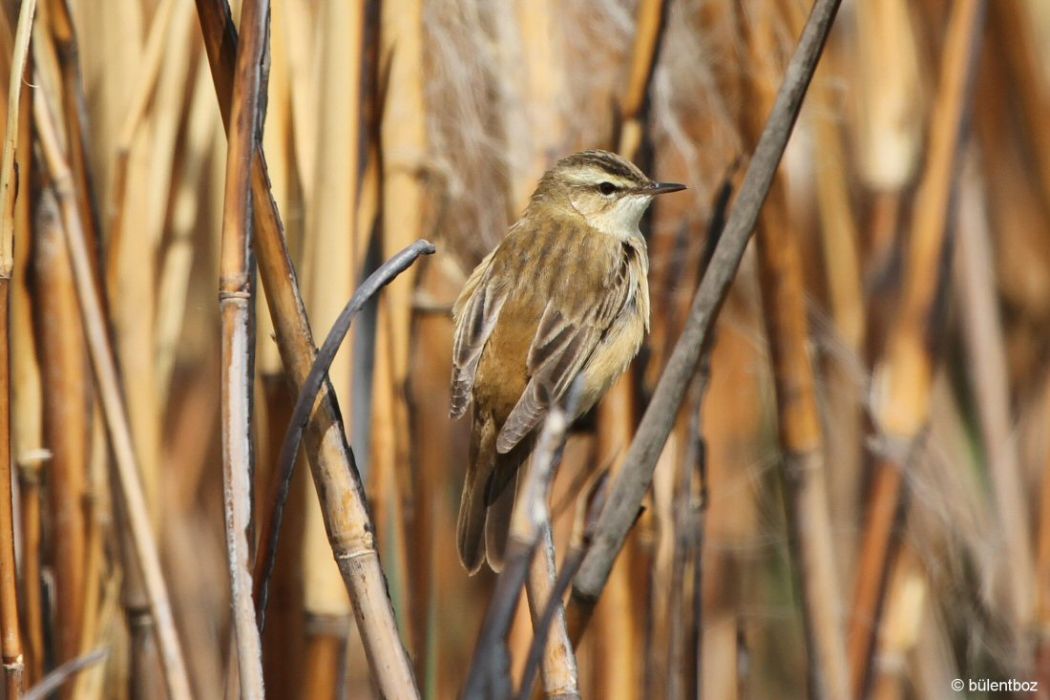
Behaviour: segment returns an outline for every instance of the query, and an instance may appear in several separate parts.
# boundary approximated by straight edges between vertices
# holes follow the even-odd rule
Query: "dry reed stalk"
[[[563,4],[552,0],[535,0],[527,2],[517,2],[512,11],[520,37],[521,60],[526,69],[512,72],[506,77],[519,83],[517,87],[526,110],[516,110],[522,127],[521,137],[507,138],[504,146],[508,160],[512,164],[509,188],[510,199],[517,213],[523,210],[536,183],[551,164],[554,156],[568,149],[568,136],[565,109],[567,86],[567,66],[564,54],[564,27],[571,22],[566,16]]]
[[[399,253],[381,266],[366,279],[340,313],[317,355],[309,374],[301,386],[273,475],[273,485],[270,490],[273,503],[264,522],[263,544],[258,566],[259,591],[257,595],[260,610],[264,610],[267,602],[267,583],[273,564],[273,554],[276,548],[276,539],[281,527],[284,505],[289,490],[296,457],[310,413],[318,395],[326,385],[327,372],[354,318],[377,292],[410,266],[419,255],[434,253],[434,247],[421,239]],[[332,621],[343,619],[337,614],[325,614],[323,610],[315,619]],[[324,644],[317,649],[327,649]],[[323,632],[331,635],[331,629]]]
[[[354,320],[371,298],[403,272],[421,255],[429,255],[435,252],[434,246],[425,240],[419,240],[400,252],[373,272],[356,291],[340,312],[317,354],[309,374],[300,388],[272,477],[270,493],[272,504],[264,519],[263,536],[258,568],[258,607],[260,612],[265,610],[267,602],[267,584],[273,565],[273,558],[282,523],[284,506],[290,486],[295,463],[312,408],[319,394],[326,386],[328,371],[342,344]]]
[[[832,528],[835,533],[853,521],[863,464],[863,391],[858,369],[864,365],[867,323],[861,267],[860,240],[856,217],[850,197],[849,180],[843,175],[850,172],[844,149],[844,134],[834,115],[836,103],[830,82],[835,74],[836,61],[817,70],[814,109],[810,111],[815,140],[813,155],[819,154],[814,173],[819,217],[820,242],[824,263],[823,268],[835,331],[835,348],[827,358],[824,418],[829,428],[824,435],[826,463],[836,467],[826,470]],[[850,538],[833,535],[841,574],[851,571],[853,544]],[[826,54],[825,61],[835,54]]]
[[[35,298],[44,387],[44,427],[48,448],[52,455],[46,474],[49,516],[56,532],[51,557],[56,579],[56,603],[59,632],[56,646],[61,662],[76,657],[80,648],[78,637],[81,625],[86,523],[81,503],[85,492],[90,441],[88,418],[91,405],[91,389],[87,372],[87,350],[85,346],[68,248],[64,240],[58,207],[52,192],[44,192],[38,200],[34,250],[37,291]]]
[[[332,698],[337,697],[339,670],[344,665],[347,629],[346,620],[340,617],[333,620],[320,616],[310,616],[305,621],[306,646],[304,653],[305,662],[303,676],[306,680],[303,690],[303,697],[312,698]]]
[[[359,200],[360,139],[361,63],[365,3],[334,3],[321,6],[318,17],[318,98],[315,113],[309,116],[316,124],[318,142],[306,212],[302,274],[304,299],[312,324],[322,329],[330,327],[344,301],[351,296],[363,257],[357,254],[362,232],[356,226]],[[329,642],[307,642],[307,655],[317,652],[326,658],[335,647],[343,648],[346,633],[336,621],[350,622],[352,606],[326,543],[323,504],[310,496],[308,487],[304,504],[307,512],[303,534],[304,615],[327,620],[320,624],[307,626],[307,635],[337,633]],[[343,415],[344,427],[350,440],[363,438],[352,433],[355,383],[353,343],[348,343],[339,353],[331,369],[330,381]],[[320,662],[306,660],[307,667],[316,668]]]
[[[856,110],[851,116],[857,125],[855,153],[858,179],[872,191],[872,210],[865,252],[865,281],[870,289],[874,289],[869,317],[871,343],[880,336],[891,312],[884,291],[894,261],[902,191],[912,182],[921,154],[926,99],[921,79],[920,56],[921,45],[912,22],[910,4],[905,0],[859,0],[855,17],[857,44],[855,72],[858,76]],[[866,354],[872,357],[878,355],[879,348],[865,348]]]
[[[625,458],[625,467],[614,483],[596,529],[595,538],[574,583],[569,617],[572,636],[577,640],[585,627],[649,485],[656,462],[673,425],[690,377],[695,373],[705,339],[737,269],[796,118],[839,4],[838,0],[817,0],[789,65],[775,105],[753,156],[725,229],[696,295],[687,321]]]
[[[811,698],[847,698],[849,683],[842,618],[842,605],[827,497],[824,439],[816,396],[815,373],[809,353],[810,337],[798,234],[790,223],[785,179],[781,176],[774,181],[760,218],[756,242],[765,325],[772,358],[774,387],[777,401],[782,480],[794,576],[798,579],[807,650],[808,691]],[[756,70],[750,85],[750,102],[760,108],[745,112],[750,115],[766,114],[773,101],[775,43],[768,20],[762,20],[750,31],[751,64]],[[745,118],[744,131],[754,143],[762,127],[759,117]]]
[[[89,460],[86,491],[84,496],[85,550],[83,597],[84,604],[80,630],[78,635],[80,647],[77,656],[82,656],[99,647],[103,643],[100,637],[100,614],[103,608],[101,599],[105,562],[105,536],[113,523],[108,501],[107,483],[108,453],[105,438],[105,429],[98,420],[92,423],[91,454]],[[91,681],[89,675],[77,676],[71,687],[71,696],[79,698]]]
[[[301,605],[303,586],[301,578],[301,548],[303,520],[302,508],[294,506],[303,502],[309,476],[304,456],[300,456],[289,493],[289,504],[283,526],[283,536],[274,555],[275,568],[268,595],[269,601],[264,620],[263,649],[263,665],[268,693],[273,697],[295,697],[302,680],[305,634]],[[283,375],[263,377],[261,396],[265,397],[266,423],[259,435],[265,437],[267,466],[259,471],[270,476],[276,471],[281,441],[290,418],[294,399],[291,395],[291,389]],[[262,534],[257,553],[257,568],[265,538]],[[263,496],[257,503],[269,502],[265,489],[259,489]],[[260,577],[256,574],[255,582],[258,587]],[[256,513],[266,512],[259,507]]]
[[[632,576],[638,562],[644,555],[637,547],[627,546],[619,558],[604,592],[602,606],[598,608],[594,622],[595,632],[582,642],[575,642],[580,654],[589,653],[595,668],[591,689],[596,697],[607,697],[618,692],[623,692],[626,699],[642,697],[644,670],[644,659],[637,651],[644,643],[645,616],[637,614],[637,604]],[[569,626],[570,638],[574,630]]]
[[[414,454],[418,494],[446,493],[449,485],[467,462],[468,426],[448,421],[449,392],[448,369],[452,363],[453,326],[448,309],[460,290],[463,280],[448,270],[452,265],[451,256],[437,256],[421,266],[416,305],[417,312],[408,389],[412,420],[412,444],[428,446]],[[471,602],[487,593],[476,576],[465,585],[461,567],[446,565],[457,560],[455,537],[456,503],[446,498],[420,497],[417,502],[416,524],[428,539],[417,545],[423,556],[415,562],[417,575],[426,572],[431,593],[423,603],[427,610],[426,625],[418,628],[423,634],[424,643],[415,651],[428,672],[417,676],[422,687],[434,697],[454,697],[461,691],[470,651],[466,644],[449,644],[442,638],[441,630],[452,628],[453,621],[458,629],[477,630],[482,610]],[[434,299],[440,307],[445,300],[449,305],[435,312],[429,306],[422,308],[421,299]],[[447,610],[457,610],[454,620],[443,613]]]
[[[41,584],[41,503],[40,486],[42,470],[40,464],[46,458],[23,456],[18,463],[19,473],[19,491],[21,507],[21,539],[23,547],[23,559],[22,572],[23,586],[22,591],[26,664],[24,679],[25,685],[30,686],[42,677],[44,665],[44,623]]]
[[[148,31],[142,75],[137,76],[135,93],[131,96],[133,111],[121,126],[118,145],[118,169],[114,177],[125,177],[119,188],[111,190],[114,201],[106,271],[118,362],[123,376],[137,378],[126,386],[126,400],[137,454],[156,532],[161,532],[163,521],[158,503],[161,499],[164,476],[161,471],[162,433],[166,384],[158,373],[165,358],[158,353],[158,317],[165,311],[158,298],[162,246],[168,213],[173,174],[177,160],[177,138],[185,107],[186,85],[190,71],[190,41],[194,27],[192,6],[179,2],[173,7],[159,5]],[[181,315],[178,303],[168,312]],[[156,53],[163,55],[163,62],[153,63]]]
[[[114,522],[120,562],[121,586],[119,598],[123,614],[123,623],[128,635],[128,657],[121,666],[123,673],[121,692],[126,692],[133,698],[157,697],[165,692],[165,682],[156,635],[156,626],[153,619],[144,575],[136,564],[135,544],[130,524],[129,510],[119,493],[114,493],[113,502]],[[120,477],[111,471],[111,481]]]
[[[73,180],[73,196],[76,200],[87,244],[93,260],[98,261],[100,253],[99,217],[94,196],[95,185],[90,173],[87,159],[89,150],[85,125],[86,111],[78,46],[69,0],[46,0],[48,9],[46,16],[50,39],[53,43],[61,76],[60,85],[63,121],[66,138],[65,149]],[[96,264],[93,268],[95,283],[101,289],[101,278]]]
[[[689,654],[687,638],[690,634],[689,628],[694,620],[691,611],[689,584],[689,576],[696,553],[695,544],[699,524],[693,516],[693,495],[691,485],[695,463],[686,450],[680,461],[679,473],[675,475],[672,509],[672,556],[667,607],[671,614],[668,627],[667,652],[667,665],[665,677],[666,696],[672,698],[686,698],[692,684],[688,676],[690,667],[697,673],[695,652]]]
[[[24,696],[26,700],[43,700],[56,691],[82,671],[104,660],[108,654],[108,650],[103,648],[85,655],[79,656],[64,663],[50,672],[36,685],[29,690]]]
[[[568,415],[574,415],[580,387],[574,385],[565,404],[552,407],[537,438],[536,446],[529,460],[526,473],[518,485],[506,547],[504,567],[499,576],[480,631],[462,697],[471,700],[487,697],[509,697],[512,691],[509,651],[507,641],[520,593],[529,575],[530,562],[550,526],[549,495],[569,425]],[[548,689],[548,698],[579,698],[578,679],[574,659],[570,656],[555,663],[554,667],[566,674],[551,677]],[[537,568],[538,577],[546,578],[549,572],[546,565]],[[565,635],[563,650],[572,650]],[[546,650],[545,656],[554,656],[557,650]]]
[[[1002,50],[1007,70],[1007,82],[1016,86],[1013,92],[1019,104],[1024,133],[1030,146],[1029,154],[1034,161],[1038,184],[1044,201],[1050,201],[1050,132],[1045,127],[1046,115],[1050,113],[1050,90],[1047,85],[1047,74],[1038,50],[1040,37],[1036,35],[1037,24],[1032,21],[1031,12],[1023,3],[989,3],[989,23],[991,31],[1000,39],[998,43]]]
[[[320,50],[318,17],[321,6],[311,0],[282,0],[282,5],[274,10],[281,12],[283,23],[287,28],[288,48],[287,55],[290,87],[292,131],[291,135],[295,170],[300,184],[303,208],[310,208],[306,198],[315,191],[313,180],[316,169],[316,151],[322,139],[318,138],[316,112],[319,97],[318,93],[319,61]],[[304,216],[302,212],[286,212],[285,227],[296,232],[301,229]],[[302,245],[301,239],[295,239],[295,244]],[[293,248],[297,255],[299,249]]]
[[[261,644],[252,596],[253,545],[254,541],[252,491],[254,460],[252,429],[254,366],[253,280],[255,267],[251,258],[250,214],[252,209],[250,185],[253,156],[260,147],[266,91],[265,81],[268,59],[269,0],[245,0],[241,18],[242,40],[238,48],[232,97],[221,244],[219,302],[222,330],[222,404],[223,482],[226,537],[240,693],[242,698],[262,698],[264,693]]]
[[[380,538],[380,552],[387,565],[393,584],[391,594],[407,649],[417,649],[419,636],[416,628],[415,579],[409,565],[409,543],[412,539],[413,478],[406,438],[409,431],[407,410],[393,369],[395,347],[405,346],[397,357],[407,358],[410,325],[393,325],[392,307],[411,311],[411,285],[394,300],[385,295],[376,300],[374,315],[358,325],[355,342],[354,375],[361,378],[353,388],[359,404],[351,422],[360,435],[359,442],[368,454],[365,471],[370,504]],[[382,151],[383,123],[391,81],[390,69],[397,53],[383,55],[380,3],[372,3],[366,7],[361,55],[360,120],[365,156],[357,190],[355,260],[366,266],[365,255],[374,255],[375,247],[393,254],[390,243],[404,235],[385,226],[386,203],[393,201],[396,212],[420,215],[418,196],[413,209],[405,210],[407,202],[397,202],[385,192],[386,163]],[[407,367],[398,372],[403,377],[407,372]],[[417,222],[411,229],[420,230]]]
[[[55,569],[57,593],[57,615],[59,620],[58,655],[61,660],[75,658],[80,651],[79,635],[83,605],[82,601],[86,526],[83,515],[82,504],[87,476],[87,460],[90,449],[89,414],[91,403],[84,337],[81,333],[76,284],[70,268],[68,249],[63,237],[59,210],[54,196],[48,191],[38,197],[34,252],[37,289],[35,294],[44,387],[44,431],[51,456],[46,474],[49,518],[57,533],[50,559]]]
[[[118,666],[121,660],[120,641],[119,636],[125,632],[120,613],[119,576],[113,576],[103,583],[100,600],[98,602],[99,638],[105,640],[100,646],[110,648],[110,663],[98,665],[77,676],[72,695],[79,700],[101,700],[106,697],[104,693],[108,680],[110,693],[113,694],[113,677],[127,665]],[[122,688],[117,694],[123,694]],[[107,672],[111,676],[107,680]]]
[[[369,475],[370,497],[374,520],[381,535],[381,550],[396,582],[391,594],[399,614],[403,636],[409,651],[416,651],[420,645],[419,618],[423,613],[416,604],[418,597],[414,562],[410,562],[409,543],[413,541],[413,482],[405,440],[408,436],[407,415],[395,407],[404,397],[393,374],[391,354],[393,343],[388,299],[379,299],[378,304],[378,317],[374,335],[375,356],[373,364]],[[399,420],[399,413],[403,414],[404,421]]]
[[[941,72],[929,130],[930,141],[913,212],[905,264],[903,293],[896,321],[890,328],[884,355],[874,377],[874,410],[876,427],[887,440],[892,453],[881,461],[874,477],[858,565],[849,638],[849,656],[853,694],[859,696],[867,685],[890,561],[896,548],[892,532],[902,501],[903,472],[913,445],[928,421],[934,358],[928,345],[930,326],[939,286],[951,195],[957,170],[956,157],[980,35],[984,5],[980,0],[967,0],[953,5],[942,56]]]
[[[14,502],[12,472],[12,434],[11,405],[12,386],[11,339],[11,280],[15,265],[14,240],[18,217],[17,206],[19,183],[16,163],[26,161],[18,158],[19,141],[24,132],[21,126],[24,115],[20,106],[36,2],[29,0],[20,9],[16,28],[9,77],[6,123],[0,168],[0,654],[2,658],[6,697],[13,699],[20,697],[23,685],[24,661],[19,621],[18,588],[15,547]],[[22,198],[28,198],[28,180],[23,185]],[[31,147],[28,142],[21,146],[28,151]]]
[[[679,437],[684,416],[680,414],[677,426],[670,434],[654,470],[651,492],[651,507],[640,519],[640,526],[648,521],[648,528],[656,533],[652,549],[648,597],[644,686],[643,696],[648,697],[670,697],[668,683],[674,672],[670,652],[670,645],[674,620],[682,612],[672,607],[674,598],[673,577],[675,561],[675,545],[674,498],[678,465],[682,462]]]
[[[113,177],[114,202],[111,206],[106,251],[107,288],[112,295],[117,288],[117,282],[113,275],[117,267],[115,258],[124,245],[125,218],[128,195],[130,154],[137,134],[146,117],[160,74],[173,11],[177,3],[173,0],[166,0],[157,9],[147,35],[135,81],[132,87],[125,114],[118,132]]]
[[[906,697],[907,658],[913,653],[930,607],[927,601],[929,595],[928,586],[915,552],[909,548],[903,549],[888,586],[885,616],[880,635],[880,650],[878,668],[874,675],[870,697],[874,700],[893,700]]]
[[[652,72],[658,57],[667,9],[664,0],[644,0],[638,6],[636,13],[636,25],[629,74],[624,94],[620,97],[618,107],[622,121],[618,138],[617,149],[620,154],[631,161],[637,159],[644,139],[644,123]],[[616,474],[624,467],[623,455],[637,425],[637,388],[634,375],[629,371],[619,378],[602,399],[597,408],[597,424],[598,454],[611,461],[611,473]],[[610,609],[609,613],[618,619],[617,626],[626,626],[624,633],[601,638],[602,656],[614,655],[624,659],[635,656],[635,641],[639,638],[630,615]],[[630,600],[634,586],[629,568],[625,566],[618,570],[620,592]],[[615,674],[630,672],[633,663],[620,666],[610,666],[609,670]]]
[[[975,113],[976,138],[981,148],[982,169],[996,175],[985,180],[991,228],[995,231],[996,284],[1010,332],[1008,337],[1009,380],[1014,390],[1045,370],[1044,342],[1023,329],[1031,323],[1020,319],[1046,319],[1050,313],[1050,246],[1046,245],[1044,233],[1050,225],[1050,210],[1042,198],[1038,179],[1032,176],[1032,143],[1017,133],[1016,97],[1009,83],[1001,78],[1006,71],[1004,55],[1007,50],[999,44],[1011,40],[993,31],[984,46],[979,63],[978,94],[974,102],[982,107]],[[1036,321],[1040,328],[1045,327],[1045,320]],[[1019,310],[1017,316],[1009,313],[1013,308]],[[1021,323],[1010,323],[1011,316]]]
[[[1043,456],[1042,478],[1040,488],[1039,517],[1037,541],[1036,580],[1040,583],[1036,591],[1037,596],[1036,619],[1037,626],[1035,630],[1038,639],[1036,647],[1035,668],[1039,669],[1040,679],[1043,683],[1050,683],[1050,449]],[[1042,396],[1044,415],[1050,415],[1050,381],[1045,381]]]
[[[664,0],[641,0],[637,9],[635,35],[630,68],[626,91],[619,103],[621,123],[618,148],[620,154],[632,159],[636,158],[643,141],[644,122],[650,84],[654,67],[656,63],[666,20],[667,7]]]
[[[119,487],[126,506],[136,557],[144,578],[149,597],[149,607],[154,617],[169,696],[175,700],[190,697],[189,684],[177,638],[159,558],[152,532],[122,399],[114,360],[109,343],[108,334],[76,202],[73,198],[73,177],[57,141],[54,122],[40,91],[34,95],[34,114],[37,131],[49,174],[62,211],[63,231],[70,254],[80,307],[81,316],[119,477]]]
[[[571,698],[580,696],[578,670],[574,650],[568,635],[564,617],[564,609],[561,601],[552,602],[557,575],[554,544],[550,520],[540,525],[537,550],[533,556],[526,581],[526,592],[534,630],[539,631],[543,626],[543,611],[547,605],[555,605],[554,617],[547,622],[547,642],[543,649],[542,670],[546,698]]]
[[[984,184],[975,148],[967,151],[960,177],[959,214],[956,228],[958,241],[953,269],[968,358],[969,379],[972,385],[986,466],[992,490],[1004,550],[997,583],[1006,592],[1003,597],[1014,637],[1011,641],[1017,651],[1022,650],[1031,624],[1035,594],[1033,587],[1035,581],[1031,533],[1027,516],[1028,506],[1014,434],[1004,335],[994,274],[995,260],[983,197]]]
[[[308,453],[329,540],[354,607],[355,614],[377,687],[388,697],[418,694],[407,655],[400,639],[379,561],[361,482],[342,427],[338,403],[329,386],[324,388],[307,431]],[[253,161],[253,186],[256,253],[283,361],[297,387],[307,378],[315,356],[311,332],[283,237],[280,219],[270,195],[264,157],[260,153]],[[228,5],[220,0],[197,0],[197,7],[224,123],[228,122],[227,108],[236,39]]]
[[[856,12],[857,64],[859,106],[855,116],[859,124],[858,139],[858,163],[860,179],[871,188],[882,193],[897,192],[911,180],[917,166],[922,144],[922,97],[920,77],[919,50],[907,0],[858,0]]]
[[[283,20],[288,0],[271,0],[271,17],[270,32],[270,59],[262,150],[267,154],[271,175],[271,194],[279,211],[291,212],[301,208],[300,183],[295,165],[293,107],[289,54],[289,28]],[[270,378],[279,378],[283,370],[277,345],[272,340],[275,334],[272,320],[266,312],[266,301],[262,292],[256,294],[256,372],[264,383]],[[286,221],[286,236],[292,248],[302,239],[301,227],[296,226],[294,221]],[[209,117],[215,108],[205,96],[204,84],[200,84],[201,107],[206,107]],[[264,423],[270,423],[269,410],[274,407],[267,403]],[[260,464],[269,464],[271,455],[266,455],[267,459],[259,459]],[[194,100],[199,96],[195,90]]]
[[[428,145],[424,94],[423,23],[423,0],[389,0],[380,4],[380,40],[378,65],[383,84],[378,146],[382,157],[381,209],[382,235],[382,256],[387,258],[424,235],[425,215],[423,174]],[[374,400],[388,402],[391,432],[387,432],[397,485],[403,519],[400,524],[401,538],[407,540],[403,554],[408,564],[401,569],[407,607],[403,613],[410,648],[415,651],[417,678],[422,676],[425,655],[423,651],[430,587],[430,527],[420,522],[421,501],[425,496],[418,471],[412,465],[410,412],[407,397],[413,320],[412,297],[416,287],[417,272],[413,267],[389,286],[380,302],[376,330],[387,345],[388,353],[377,347]],[[378,414],[373,417],[374,435],[384,428]],[[387,381],[379,380],[380,362],[386,363]]]
[[[13,280],[11,291],[12,394],[13,442],[14,458],[19,470],[22,517],[24,616],[27,662],[26,685],[34,682],[43,676],[44,646],[43,610],[40,580],[40,484],[43,464],[51,455],[43,448],[43,402],[37,344],[34,335],[29,277],[31,258],[32,206],[31,196],[16,199],[15,241]],[[32,101],[23,100],[20,109],[20,142],[31,143]],[[32,149],[22,147],[15,155],[20,178],[27,183],[31,179]]]
[[[303,456],[291,486],[283,539],[274,555],[275,567],[263,629],[263,667],[268,694],[273,697],[295,697],[303,680],[305,630],[301,604],[303,593],[301,543],[303,536],[303,512],[307,495],[316,500],[315,494],[307,492],[309,477]],[[301,87],[292,83],[291,48],[295,40],[289,0],[271,0],[271,57],[263,145],[272,174],[271,191],[278,209],[287,213],[286,237],[292,250],[298,250],[303,239],[302,214],[303,200],[295,150],[294,95]],[[272,499],[268,487],[276,470],[280,446],[292,409],[292,388],[285,377],[278,346],[273,340],[276,335],[261,286],[256,293],[256,372],[259,379],[256,403],[260,449],[256,456],[257,476],[256,518],[265,518]],[[202,83],[199,97],[209,126],[213,123],[214,92]],[[259,566],[265,539],[263,534],[256,549],[256,571]],[[258,591],[259,578],[255,575],[254,582]],[[206,61],[199,67],[207,72]]]
[[[180,175],[172,187],[169,228],[170,236],[160,267],[157,285],[156,346],[156,371],[158,391],[161,396],[171,397],[173,370],[181,339],[191,276],[194,266],[194,235],[197,229],[197,220],[202,206],[197,190],[209,164],[212,142],[216,140],[213,98],[207,64],[201,61],[193,78],[193,93],[188,106],[183,144],[180,161]],[[268,344],[271,334],[261,330],[256,334]],[[196,480],[190,479],[189,483],[196,484]]]

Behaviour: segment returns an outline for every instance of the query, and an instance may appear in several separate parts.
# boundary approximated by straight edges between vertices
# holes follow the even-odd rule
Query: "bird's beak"
[[[676,192],[687,189],[685,185],[677,183],[662,182],[655,183],[649,188],[648,193],[654,195],[670,193]]]

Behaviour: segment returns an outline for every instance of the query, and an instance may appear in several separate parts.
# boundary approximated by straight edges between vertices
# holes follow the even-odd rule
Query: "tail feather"
[[[506,454],[499,454],[495,448],[499,431],[492,418],[476,419],[472,431],[470,461],[462,492],[457,531],[458,549],[461,561],[469,573],[475,574],[486,560],[495,572],[501,570],[515,498],[517,480],[522,465],[532,451],[533,441],[529,436]]]
[[[533,448],[534,439],[528,435],[509,452],[504,454],[498,452],[498,430],[494,466],[486,491],[486,500],[488,504],[488,511],[486,527],[486,558],[491,568],[497,572],[502,569],[504,554],[509,533],[513,508],[516,497],[517,483],[521,473],[522,466],[528,458]]]
[[[462,564],[470,574],[477,573],[485,559],[484,544],[485,517],[488,504],[486,494],[495,463],[495,451],[496,429],[493,420],[480,420],[476,415],[472,432],[468,467],[464,482],[461,498],[457,527],[457,547]]]
[[[517,478],[511,478],[509,483],[505,483],[502,491],[489,503],[485,528],[486,552],[486,559],[491,569],[497,573],[502,570],[505,550],[510,528],[512,514],[515,501]],[[502,465],[498,465],[490,483],[490,487],[494,481]],[[498,463],[501,459],[502,455],[496,458]]]

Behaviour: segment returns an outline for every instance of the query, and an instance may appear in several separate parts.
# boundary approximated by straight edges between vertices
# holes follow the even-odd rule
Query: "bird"
[[[487,562],[494,571],[501,570],[519,469],[529,456],[548,410],[562,401],[579,375],[576,418],[590,409],[631,364],[649,329],[648,250],[638,224],[655,196],[685,189],[684,184],[655,182],[630,161],[605,150],[587,150],[562,158],[541,177],[521,217],[511,225],[503,239],[474,269],[453,306],[454,331],[450,409],[451,419],[460,419],[473,404],[469,457],[457,523],[457,550],[464,568],[473,575]]]

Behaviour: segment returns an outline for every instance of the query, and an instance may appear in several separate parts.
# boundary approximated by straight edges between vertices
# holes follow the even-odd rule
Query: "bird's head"
[[[616,154],[601,150],[587,150],[564,158],[556,163],[542,178],[532,198],[531,209],[553,206],[567,206],[583,217],[594,228],[618,237],[636,235],[641,217],[656,195],[684,190],[686,186],[675,183],[660,183],[649,178],[634,164]]]

